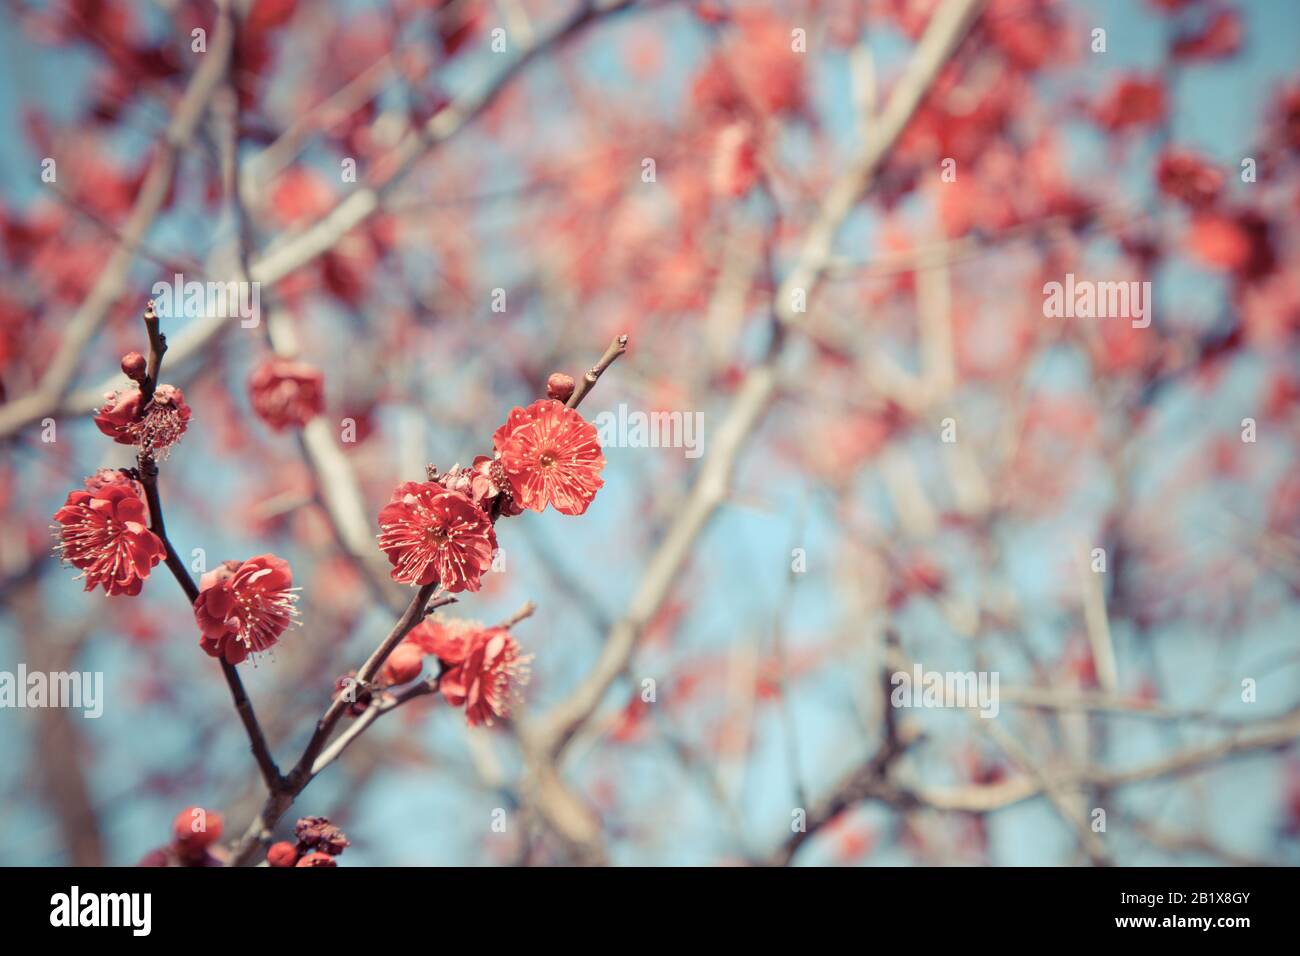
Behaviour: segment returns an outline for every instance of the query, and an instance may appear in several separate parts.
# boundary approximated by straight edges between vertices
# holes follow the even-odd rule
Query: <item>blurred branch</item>
[[[474,87],[436,113],[420,129],[406,138],[382,164],[386,171],[376,184],[356,189],[313,225],[289,237],[254,260],[250,270],[251,280],[260,283],[263,292],[271,290],[279,281],[327,252],[350,231],[368,220],[380,207],[381,201],[411,170],[419,160],[464,129],[497,100],[516,77],[541,56],[571,42],[601,20],[638,7],[634,0],[598,0],[582,4],[577,10],[541,32],[506,66],[484,83]],[[10,434],[57,408],[59,414],[82,414],[116,384],[114,380],[70,395],[59,405],[63,390],[36,401],[33,395],[21,409],[0,406],[0,437]],[[196,317],[172,342],[173,362],[182,362],[203,353],[211,342],[231,325],[227,318],[216,315]],[[216,70],[209,83],[214,87],[221,81],[224,70]],[[642,9],[658,5],[642,3]]]
[[[525,748],[531,774],[552,776],[567,744],[594,713],[617,677],[625,671],[641,634],[679,578],[697,540],[718,507],[725,501],[739,458],[775,396],[784,336],[776,333],[765,358],[747,372],[713,440],[712,447],[683,504],[645,568],[625,616],[611,630],[594,666],[576,688],[528,731]],[[796,291],[810,300],[829,263],[835,236],[920,104],[927,90],[982,8],[983,0],[946,0],[935,13],[878,120],[876,132],[849,167],[830,187],[803,241],[795,265],[777,291],[772,309],[779,326],[798,328],[803,322],[794,305]]]
[[[135,253],[171,189],[181,149],[189,143],[225,73],[233,44],[229,21],[219,21],[210,49],[203,57],[179,103],[125,223],[120,239],[82,304],[67,323],[59,346],[35,390],[0,406],[0,438],[6,437],[37,421],[57,407],[66,392],[87,344],[100,328],[109,309],[126,290],[128,273]]]

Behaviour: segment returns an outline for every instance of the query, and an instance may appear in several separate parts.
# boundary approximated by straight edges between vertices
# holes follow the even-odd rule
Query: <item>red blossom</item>
[[[127,473],[119,469],[107,468],[101,468],[93,475],[86,478],[84,483],[86,490],[92,493],[97,493],[112,485],[123,485],[144,502],[144,494],[142,486]],[[146,502],[145,513],[147,518],[148,511]]]
[[[101,432],[120,444],[135,445],[135,438],[131,431],[139,417],[141,394],[139,386],[132,386],[121,390],[104,394],[105,402],[96,412],[94,422]]]
[[[132,481],[123,477],[116,480],[106,478],[102,471],[87,481],[87,491],[71,491],[62,507],[55,513],[57,548],[63,560],[82,570],[87,592],[98,585],[109,595],[138,595],[143,581],[164,556],[163,542],[148,528],[146,508]]]
[[[563,515],[583,514],[603,483],[600,473],[605,463],[595,428],[577,413],[556,401],[544,399],[535,402],[526,409],[515,407],[493,437],[493,442],[516,499],[522,507],[541,512],[549,503]]]
[[[517,688],[527,683],[531,656],[521,656],[516,640],[504,628],[491,628],[476,632],[468,639],[464,658],[454,662],[443,659],[446,667],[439,681],[439,689],[451,705],[464,707],[469,726],[492,725],[494,719],[508,716],[513,699],[517,694]]]
[[[1223,186],[1224,176],[1220,171],[1195,154],[1187,151],[1171,149],[1161,155],[1157,169],[1157,182],[1162,192],[1179,200],[1194,208],[1210,205],[1218,196]]]
[[[136,385],[105,395],[105,403],[96,413],[94,420],[99,430],[119,444],[132,445],[142,450],[165,452],[183,436],[192,415],[180,388],[162,383],[156,388],[150,403],[142,408],[140,387]]]
[[[428,618],[411,630],[403,641],[420,649],[422,653],[431,655],[446,663],[460,663],[468,654],[473,636],[484,628],[480,623],[458,619]]]
[[[447,489],[436,482],[406,482],[397,487],[390,502],[379,512],[380,546],[393,566],[391,576],[396,582],[414,585],[428,585],[438,581],[448,591],[479,590],[481,573],[488,569],[497,546],[492,524],[482,510],[464,493]]]
[[[1253,210],[1243,210],[1233,213],[1204,212],[1193,217],[1187,241],[1190,251],[1204,264],[1233,274],[1240,279],[1257,280],[1271,273],[1277,264],[1269,220]]]
[[[228,561],[203,576],[200,583],[200,593],[194,604],[194,614],[201,633],[200,645],[209,656],[222,658],[229,664],[238,664],[251,654],[268,650],[275,645],[296,614],[295,603],[298,597],[292,590],[292,573],[287,562],[271,554],[263,554],[242,562]]]
[[[250,397],[254,411],[268,426],[277,431],[292,427],[301,427],[324,410],[324,382],[322,373],[312,365],[277,357],[271,357],[264,361],[253,373],[249,381]]]
[[[1106,130],[1114,132],[1145,126],[1153,126],[1162,121],[1166,112],[1166,101],[1164,88],[1158,80],[1149,80],[1136,76],[1128,76],[1119,81],[1095,109],[1095,120]]]
[[[467,719],[471,726],[491,725],[494,719],[507,716],[517,689],[528,682],[530,656],[522,656],[516,641],[504,627],[486,628],[478,621],[436,618],[424,621],[410,632],[399,649],[407,646],[437,658],[442,668],[438,689],[452,706],[465,706]]]

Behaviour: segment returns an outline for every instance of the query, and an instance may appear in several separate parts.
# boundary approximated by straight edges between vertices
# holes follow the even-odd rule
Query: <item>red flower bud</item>
[[[319,852],[312,852],[305,856],[296,863],[296,867],[336,867],[337,864],[333,857],[325,853]]]
[[[144,378],[147,366],[145,358],[138,352],[133,351],[125,354],[121,361],[122,371],[131,379],[138,382]]]
[[[419,647],[413,644],[398,644],[385,663],[383,671],[384,678],[391,685],[403,684],[413,680],[419,676],[423,668],[423,655]]]
[[[223,820],[218,812],[205,812],[202,807],[193,806],[182,810],[173,821],[173,833],[177,846],[187,854],[193,854],[205,850],[220,839],[223,829]]]
[[[562,402],[567,402],[575,390],[575,382],[572,377],[564,373],[556,372],[549,377],[547,383],[547,397]]]
[[[270,867],[294,867],[298,860],[298,852],[294,844],[288,841],[279,841],[269,848],[266,859]]]

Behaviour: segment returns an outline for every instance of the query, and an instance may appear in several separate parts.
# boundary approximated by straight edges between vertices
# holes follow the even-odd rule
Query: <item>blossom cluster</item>
[[[425,481],[402,481],[378,515],[378,545],[391,563],[391,578],[399,583],[454,592],[478,590],[497,550],[496,520],[550,507],[565,515],[584,514],[601,486],[605,461],[596,429],[567,404],[576,390],[573,378],[558,372],[547,381],[547,397],[513,409],[492,436],[493,453],[441,473],[429,465]],[[157,476],[156,463],[186,432],[192,413],[179,387],[155,383],[147,361],[137,352],[125,355],[120,366],[132,383],[109,394],[93,420],[103,433],[138,450],[140,469],[102,469],[71,493],[54,516],[58,554],[83,573],[86,591],[100,586],[108,595],[138,595],[151,570],[171,553],[158,524],[155,529],[148,509]],[[463,708],[469,725],[487,725],[509,715],[511,700],[528,676],[528,661],[508,629],[469,622],[428,619],[415,628],[385,662],[377,686],[393,686],[417,679],[428,656],[437,660],[436,688],[450,705]],[[192,604],[201,649],[230,667],[273,648],[295,618],[297,595],[289,562],[270,553],[224,562],[201,576]],[[303,426],[323,411],[323,378],[313,366],[273,356],[257,366],[249,381],[250,402],[256,414],[274,430]],[[370,704],[373,687],[365,685],[349,710],[359,714]]]
[[[498,517],[520,514],[523,510],[542,511],[549,505],[564,515],[583,514],[604,482],[599,475],[605,463],[595,427],[557,399],[547,398],[511,411],[505,423],[493,433],[494,457],[479,456],[468,469],[458,466],[440,475],[432,471],[427,482],[405,482],[396,488],[389,503],[379,512],[380,546],[390,561],[392,578],[399,583],[426,585],[436,582],[449,592],[479,590],[481,576],[490,566],[497,544],[493,524]]]

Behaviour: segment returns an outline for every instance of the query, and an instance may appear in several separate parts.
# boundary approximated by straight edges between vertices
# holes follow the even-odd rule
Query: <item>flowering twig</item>
[[[412,700],[434,694],[439,690],[441,671],[432,676],[394,694],[386,694],[372,703],[361,716],[320,753],[311,766],[310,774],[313,778],[340,756],[346,748],[381,716]],[[536,609],[535,603],[528,601],[510,617],[498,624],[498,628],[507,630],[533,615]],[[444,595],[430,602],[423,614],[427,617],[438,608],[457,602],[454,595]]]
[[[331,703],[317,725],[303,753],[289,774],[268,785],[269,794],[262,810],[234,847],[231,858],[232,865],[243,865],[250,862],[283,814],[319,771],[336,757],[337,752],[327,761],[318,761],[339,720],[351,704],[341,693]],[[359,688],[368,686],[391,652],[412,629],[423,620],[426,607],[438,586],[436,582],[421,587],[389,633],[358,671],[356,681]],[[349,735],[348,744],[362,731]],[[376,718],[372,717],[360,730],[365,729]],[[337,751],[342,752],[345,742]]]
[[[157,463],[149,452],[141,452],[138,457],[139,479],[145,493],[150,515],[150,529],[162,542],[165,553],[165,562],[192,605],[199,596],[199,589],[176,551],[167,534],[157,485],[158,471]],[[281,776],[255,712],[237,671],[233,665],[222,659],[221,666],[237,712],[249,738],[252,751],[268,788],[278,787]]]
[[[159,468],[153,452],[146,446],[137,455],[138,475],[149,511],[150,529],[163,544],[166,565],[184,592],[191,605],[198,599],[200,591],[167,534],[158,483]],[[249,738],[251,749],[266,784],[271,789],[278,787],[282,778],[250,700],[235,667],[222,658],[221,667],[237,712]],[[163,358],[167,348],[165,335],[161,331],[158,317],[150,299],[143,316],[149,339],[149,351],[145,375],[140,382],[142,409],[146,406],[157,386]]]
[[[341,694],[334,698],[319,721],[302,755],[288,774],[268,783],[269,794],[261,812],[232,849],[231,864],[242,865],[251,861],[280,818],[310,781],[331,763],[382,714],[407,701],[437,691],[436,677],[414,686],[386,701],[376,701],[332,745],[329,738],[352,703]],[[433,609],[456,601],[451,595],[434,597],[439,586],[437,581],[421,586],[393,627],[357,672],[355,679],[357,687],[368,688],[394,649]],[[571,408],[589,392],[604,371],[626,350],[628,335],[619,335],[584,379],[585,388],[576,391],[567,405]],[[532,602],[528,602],[499,626],[508,628],[532,615],[536,609]]]

